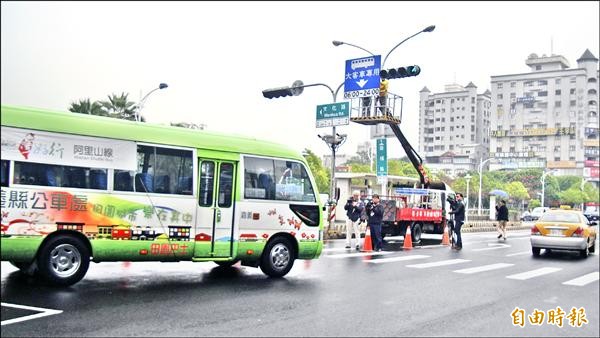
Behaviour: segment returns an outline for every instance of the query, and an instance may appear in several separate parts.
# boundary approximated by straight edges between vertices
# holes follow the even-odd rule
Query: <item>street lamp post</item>
[[[151,94],[157,90],[159,90],[167,88],[169,86],[165,83],[160,83],[158,87],[152,90],[145,95],[140,101],[137,106],[138,108],[136,111],[135,117],[137,122],[139,122],[141,115],[141,111],[145,102],[145,101],[149,96]]]
[[[493,158],[489,158],[484,161],[480,158],[480,164],[478,169],[479,179],[479,183],[478,202],[478,213],[479,217],[481,215],[482,193],[482,174],[483,164],[484,164],[492,159]]]
[[[469,205],[469,183],[472,177],[472,176],[468,174],[464,177],[465,179],[467,184],[466,199],[465,222],[468,223]]]
[[[544,169],[544,171],[541,178],[542,187],[541,200],[541,206],[544,207],[545,207],[545,177],[557,171],[553,169],[554,170],[547,171],[547,173]]]

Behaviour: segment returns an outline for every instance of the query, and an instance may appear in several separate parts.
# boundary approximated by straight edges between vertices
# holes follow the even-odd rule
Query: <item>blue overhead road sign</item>
[[[348,99],[367,96],[375,96],[379,94],[380,77],[379,73],[380,71],[381,59],[381,55],[376,55],[357,59],[346,60],[344,90],[344,98]]]

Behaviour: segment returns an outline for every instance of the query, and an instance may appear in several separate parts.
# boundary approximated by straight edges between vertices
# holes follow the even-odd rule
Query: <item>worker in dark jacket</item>
[[[462,248],[461,228],[464,222],[465,218],[465,207],[463,203],[463,195],[460,193],[456,193],[456,202],[452,205],[452,209],[449,213],[454,215],[454,233],[456,236],[456,240],[452,249],[461,250]]]
[[[381,232],[382,228],[382,221],[384,212],[384,208],[380,203],[380,199],[378,194],[373,194],[372,201],[367,204],[366,209],[368,217],[368,225],[372,233],[372,237],[373,247],[374,251],[381,251],[383,247],[382,234]]]
[[[505,241],[506,239],[506,225],[509,219],[509,214],[508,209],[506,206],[506,201],[504,200],[500,200],[500,205],[496,205],[497,217],[498,224],[497,229],[499,233],[498,238],[499,239],[502,237]]]

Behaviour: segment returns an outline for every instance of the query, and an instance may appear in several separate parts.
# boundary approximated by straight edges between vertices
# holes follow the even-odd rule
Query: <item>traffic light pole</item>
[[[332,152],[331,181],[330,197],[328,202],[329,208],[327,220],[328,220],[328,225],[327,230],[324,235],[325,238],[328,238],[334,222],[332,215],[333,211],[336,206],[337,202],[334,198],[336,190],[335,187],[335,170],[336,150],[346,141],[346,135],[340,135],[336,133],[336,127],[332,126],[332,135],[319,136],[330,148]],[[305,85],[299,80],[289,87],[290,86],[267,89],[262,92],[264,97],[269,99],[290,96],[297,96],[301,94],[306,87],[323,86],[328,88],[332,95],[333,103],[336,103],[337,95],[344,84],[344,82],[341,83],[335,91],[329,86],[323,83],[318,83]]]

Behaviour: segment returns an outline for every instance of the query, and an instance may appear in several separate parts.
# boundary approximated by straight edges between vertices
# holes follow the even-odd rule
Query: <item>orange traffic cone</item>
[[[444,227],[442,242],[441,244],[444,245],[450,245],[448,232],[448,228],[446,224]]]
[[[404,240],[403,249],[411,249],[413,248],[412,243],[412,238],[410,229],[410,225],[408,225],[406,231],[406,235],[405,233]]]
[[[363,250],[361,251],[368,252],[372,252],[373,250],[371,236],[370,231],[370,227],[367,225],[365,233],[364,241],[363,246]]]

